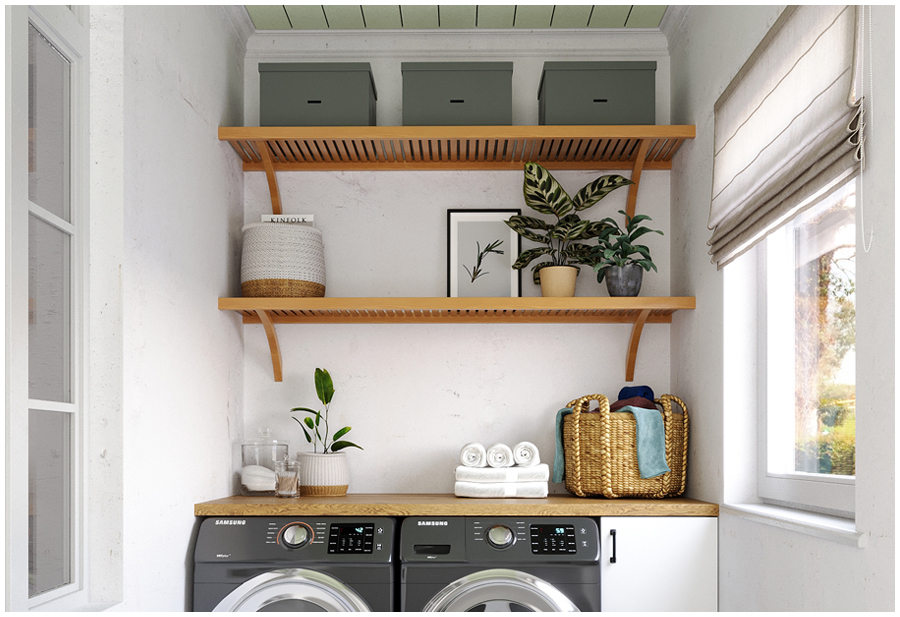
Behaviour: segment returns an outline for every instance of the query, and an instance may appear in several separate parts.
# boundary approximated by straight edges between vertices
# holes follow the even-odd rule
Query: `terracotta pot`
[[[539,273],[541,287],[542,297],[573,297],[575,293],[576,278],[578,273],[578,268],[574,266],[549,266],[541,269]]]
[[[297,459],[300,465],[299,474],[299,491],[301,496],[341,496],[346,495],[349,484],[349,471],[346,456],[343,452],[326,454],[312,453],[297,453]]]

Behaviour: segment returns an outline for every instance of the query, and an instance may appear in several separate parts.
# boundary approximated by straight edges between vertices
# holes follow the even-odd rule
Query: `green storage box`
[[[512,62],[402,62],[401,66],[402,76],[402,125],[411,126],[460,125],[512,125]]]
[[[539,105],[539,125],[655,125],[655,61],[599,62],[545,62],[538,93]]]
[[[374,126],[376,122],[376,91],[370,63],[260,63],[260,126]]]

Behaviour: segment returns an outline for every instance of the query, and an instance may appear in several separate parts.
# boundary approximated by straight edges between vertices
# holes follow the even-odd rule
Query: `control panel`
[[[556,524],[530,524],[530,530],[531,550],[533,554],[577,554],[577,541],[574,524]]]
[[[372,554],[375,526],[370,523],[351,523],[332,523],[329,530],[328,549],[328,554]]]

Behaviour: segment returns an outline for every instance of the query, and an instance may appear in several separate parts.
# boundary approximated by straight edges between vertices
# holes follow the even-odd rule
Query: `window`
[[[766,435],[760,455],[759,494],[763,498],[777,504],[805,504],[808,508],[850,517],[854,511],[855,441],[855,182],[851,181],[832,195],[768,236],[760,256],[760,289],[764,290],[761,311],[764,330],[761,334],[764,360],[759,378],[765,410],[761,417],[760,434]]]
[[[22,8],[7,8],[7,67],[7,199],[7,401],[7,609],[66,609],[84,604],[86,581],[84,550],[84,469],[86,289],[86,157],[84,151],[86,61],[85,10],[65,7]]]

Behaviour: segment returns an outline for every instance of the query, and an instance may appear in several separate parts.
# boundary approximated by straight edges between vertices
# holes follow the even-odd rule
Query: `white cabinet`
[[[604,517],[600,519],[601,557],[601,611],[717,611],[717,517],[629,517]]]

